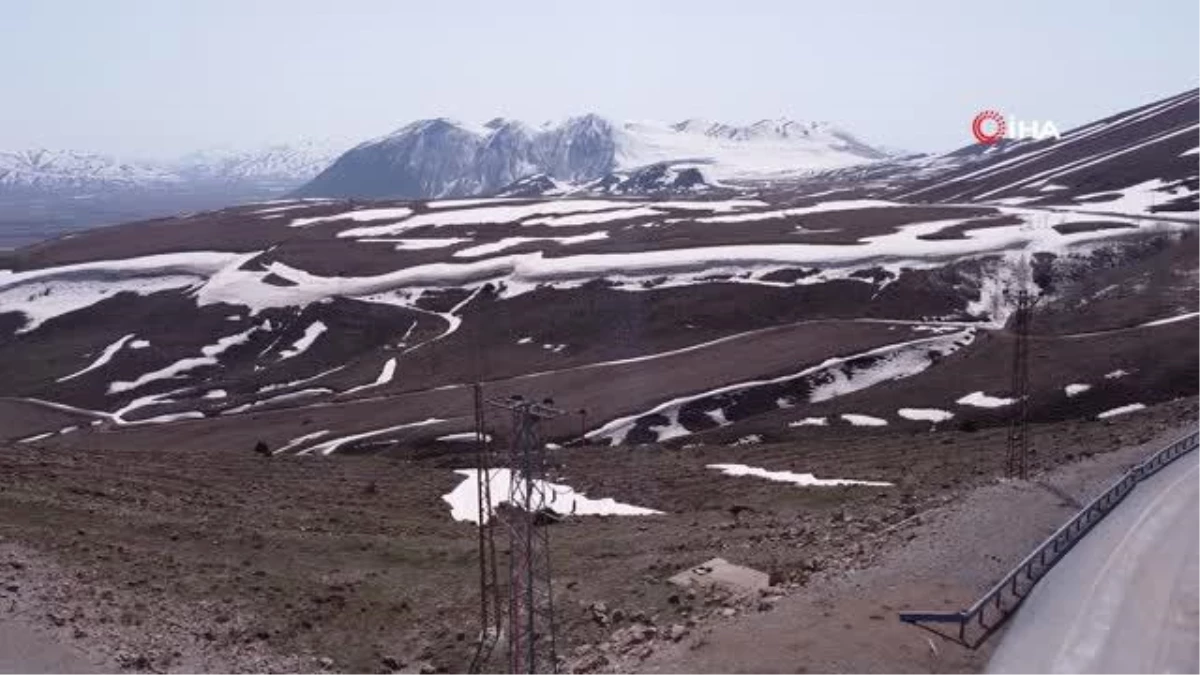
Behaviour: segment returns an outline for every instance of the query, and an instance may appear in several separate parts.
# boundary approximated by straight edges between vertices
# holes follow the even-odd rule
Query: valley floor
[[[968,652],[894,618],[902,607],[957,608],[968,603],[1120,471],[1195,423],[1195,396],[1103,421],[1073,421],[1035,426],[1032,435],[1037,471],[1031,482],[1004,482],[1005,428],[927,432],[814,428],[812,438],[776,445],[564,449],[553,453],[554,477],[591,497],[605,497],[666,512],[658,516],[572,518],[551,527],[561,652],[573,669],[656,671],[966,671],[982,669],[990,651]],[[83,450],[30,442],[3,449],[0,460],[0,621],[19,621],[104,667],[141,671],[462,671],[470,662],[478,617],[474,527],[451,519],[442,495],[452,491],[467,460],[453,455],[407,460],[378,456],[262,457],[244,449],[107,448]],[[769,572],[784,596],[774,602],[745,604],[721,596],[686,594],[666,583],[667,576],[716,556]],[[815,473],[818,477],[890,481],[895,487],[802,487],[750,477],[726,476],[705,467],[718,462]],[[658,628],[630,645],[628,628],[635,619]]]

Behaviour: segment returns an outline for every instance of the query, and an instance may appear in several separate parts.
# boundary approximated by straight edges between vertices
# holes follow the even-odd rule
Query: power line
[[[540,421],[563,414],[549,400],[539,403],[519,397],[487,400],[488,406],[507,410],[512,421],[506,457],[510,479],[505,500],[508,506],[502,513],[493,509],[492,483],[495,474],[481,387],[476,385],[475,393],[478,464],[480,590],[480,641],[471,668],[473,672],[482,672],[506,629],[510,673],[557,672],[556,627],[552,591],[548,523],[555,517],[548,507],[552,501],[545,478],[545,447],[539,432]],[[509,540],[510,559],[508,579],[507,613],[501,607],[501,595],[494,545],[494,525],[497,520],[503,524]]]

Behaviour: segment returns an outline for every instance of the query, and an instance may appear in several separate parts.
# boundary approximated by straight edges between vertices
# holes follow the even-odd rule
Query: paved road
[[[1012,620],[989,664],[988,673],[1036,672],[1055,673],[1085,672],[1200,673],[1200,533],[1200,452],[1192,451],[1142,483],[1091,532],[1037,585]]]
[[[104,668],[91,663],[81,654],[70,648],[54,642],[49,636],[33,630],[19,621],[7,620],[0,620],[0,673],[80,673],[99,672],[112,669]]]

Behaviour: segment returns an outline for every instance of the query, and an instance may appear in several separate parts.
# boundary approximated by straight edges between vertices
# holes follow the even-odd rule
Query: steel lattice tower
[[[469,671],[477,674],[484,671],[502,631],[503,625],[503,607],[501,599],[494,540],[495,520],[492,505],[493,455],[490,435],[486,427],[486,419],[481,385],[477,383],[474,387],[475,426],[477,459],[478,536],[480,587],[480,626],[479,643]]]
[[[508,533],[510,544],[509,595],[507,618],[509,664],[511,673],[557,672],[556,631],[552,594],[549,537],[545,509],[550,503],[545,477],[545,452],[538,428],[541,420],[557,416],[563,412],[550,406],[515,397],[508,400],[488,400],[489,404],[509,411],[511,415],[511,436],[507,454],[511,478],[507,497],[508,508],[501,519]]]
[[[1016,406],[1009,430],[1006,472],[1010,478],[1019,478],[1023,480],[1028,477],[1028,460],[1029,448],[1028,425],[1029,393],[1029,337],[1033,306],[1036,302],[1031,300],[1029,292],[1023,286],[1017,293],[1017,305],[1014,321],[1014,349],[1012,363],[1012,395],[1016,400]]]

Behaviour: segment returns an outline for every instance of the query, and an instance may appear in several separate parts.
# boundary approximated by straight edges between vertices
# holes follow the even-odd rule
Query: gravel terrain
[[[1074,508],[1057,495],[1064,490],[1080,499],[1140,454],[1194,418],[1194,397],[1102,422],[1063,422],[1035,426],[1038,480],[1021,485],[998,480],[1004,457],[1004,430],[916,432],[841,428],[786,444],[668,448],[575,448],[552,452],[553,476],[586,494],[662,510],[664,516],[568,519],[551,530],[562,653],[570,668],[582,670],[930,670],[977,669],[985,652],[963,653],[937,640],[933,656],[924,632],[896,623],[893,611],[907,606],[956,606],[968,602]],[[248,448],[94,447],[83,450],[26,442],[0,452],[0,608],[94,661],[133,671],[454,671],[467,668],[478,618],[474,528],[451,520],[441,497],[459,481],[449,469],[467,464],[468,457],[259,457]],[[774,588],[764,601],[682,592],[664,579],[716,555],[770,573]],[[725,462],[897,484],[892,488],[804,488],[752,478],[722,476],[704,465]],[[840,640],[818,649],[823,630]],[[801,640],[794,626],[810,626]]]
[[[1145,428],[1138,443],[1062,465],[1032,477],[1029,482],[997,481],[964,493],[924,512],[871,544],[879,547],[873,558],[881,563],[856,569],[838,569],[819,576],[797,592],[776,603],[774,611],[752,614],[717,625],[636,665],[626,663],[621,666],[653,672],[981,672],[1000,638],[994,635],[977,650],[968,649],[932,633],[897,621],[898,610],[951,611],[967,607],[1048,535],[1074,515],[1079,505],[1097,496],[1132,465],[1194,428],[1194,422],[1180,424],[1167,419]]]

